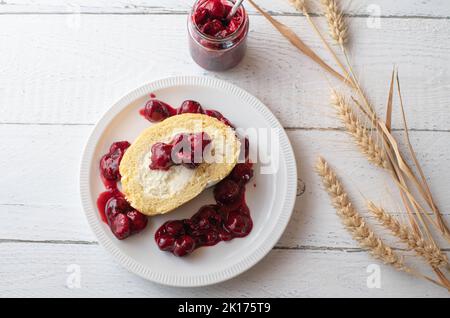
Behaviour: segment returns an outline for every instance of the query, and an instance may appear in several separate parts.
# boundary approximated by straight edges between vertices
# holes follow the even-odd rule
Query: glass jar
[[[223,71],[231,68],[235,66],[241,61],[245,54],[246,48],[246,43],[249,27],[249,19],[246,11],[241,4],[235,16],[235,21],[230,22],[227,27],[222,18],[222,24],[224,29],[216,34],[205,34],[206,24],[202,26],[198,25],[198,17],[201,12],[198,10],[205,10],[204,5],[208,6],[208,2],[220,1],[225,7],[227,12],[235,4],[230,0],[197,0],[194,5],[188,19],[189,47],[191,56],[196,63],[205,69],[215,71]]]

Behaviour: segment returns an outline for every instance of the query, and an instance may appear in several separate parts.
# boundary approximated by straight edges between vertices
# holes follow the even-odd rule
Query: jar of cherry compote
[[[227,0],[197,0],[194,5],[189,17],[188,22],[189,44],[191,56],[196,63],[207,70],[217,71],[221,71],[229,69],[237,65],[243,59],[246,49],[246,40],[249,28],[249,18],[243,6],[241,5],[234,16],[229,20],[226,19],[235,1]]]

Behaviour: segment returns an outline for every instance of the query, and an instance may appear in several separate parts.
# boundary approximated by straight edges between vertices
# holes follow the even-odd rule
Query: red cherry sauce
[[[223,71],[231,68],[237,65],[243,59],[246,49],[246,42],[249,29],[249,18],[243,6],[239,7],[235,15],[229,21],[227,18],[234,2],[230,0],[198,0],[195,3],[188,21],[189,47],[190,53],[193,59],[197,64],[205,69],[213,71]]]
[[[211,142],[211,140],[208,134],[204,132],[198,133],[182,133],[175,136],[168,144],[160,142],[154,144],[151,149],[151,163],[149,168],[153,170],[167,170],[174,165],[182,165],[189,169],[194,169],[198,167],[203,160],[203,155],[206,148]]]
[[[177,109],[157,99],[151,99],[145,104],[144,108],[140,109],[138,113],[151,122],[160,122],[167,118],[178,114],[191,113],[198,113],[207,115],[215,118],[227,125],[234,128],[230,121],[226,118],[218,111],[211,109],[204,109],[197,101],[189,100],[184,101]]]
[[[97,207],[102,219],[110,228],[113,233],[119,240],[123,240],[131,235],[139,232],[145,228],[147,224],[147,217],[133,208],[126,200],[124,196],[119,190],[117,184],[121,178],[119,170],[119,166],[125,152],[130,145],[128,141],[120,141],[112,144],[108,153],[103,156],[100,161],[100,175],[107,191],[100,194],[97,200]]]
[[[207,0],[197,7],[197,8],[193,15],[193,21],[201,32],[206,35],[219,39],[224,38],[234,33],[243,22],[243,18],[242,11],[238,10],[231,20],[226,19],[232,7],[230,2],[221,0]]]
[[[161,250],[170,252],[179,257],[187,255],[191,253],[196,249],[203,246],[211,246],[215,245],[221,241],[229,241],[237,237],[245,237],[251,232],[253,225],[252,219],[245,198],[245,186],[253,175],[253,170],[251,162],[237,164],[229,175],[215,186],[214,193],[216,204],[202,206],[190,219],[168,221],[161,226],[155,234],[155,240],[158,246]]]

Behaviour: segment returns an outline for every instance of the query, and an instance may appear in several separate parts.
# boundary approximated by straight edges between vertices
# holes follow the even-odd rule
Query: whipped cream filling
[[[182,165],[177,165],[170,167],[168,171],[160,170],[154,170],[150,169],[151,159],[151,146],[149,146],[149,151],[143,155],[139,162],[139,170],[138,174],[139,182],[142,185],[145,195],[159,198],[172,197],[182,190],[192,182],[194,178],[198,178],[196,171],[198,169],[191,169],[187,168]],[[235,140],[227,140],[227,136],[223,134],[223,131],[210,127],[206,127],[203,131],[208,134],[212,141],[209,147],[206,151],[204,160],[210,163],[214,162],[221,163],[234,159],[235,144]],[[160,142],[169,143],[176,134],[183,133],[193,133],[199,131],[175,130],[165,135]],[[234,132],[229,135],[234,137]],[[202,178],[207,178],[207,176],[202,176]],[[213,183],[207,185],[210,187]],[[212,154],[207,155],[206,153]]]

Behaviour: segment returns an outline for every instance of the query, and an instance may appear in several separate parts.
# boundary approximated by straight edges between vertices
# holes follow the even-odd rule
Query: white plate
[[[100,243],[128,270],[149,280],[167,285],[178,286],[202,286],[217,283],[231,278],[247,270],[263,258],[274,246],[283,232],[290,218],[295,200],[297,173],[293,151],[285,132],[280,124],[268,108],[257,99],[245,91],[224,81],[203,77],[174,77],[156,81],[134,90],[116,103],[104,114],[94,129],[86,145],[81,163],[80,182],[81,200],[89,223]],[[187,99],[198,100],[204,107],[218,110],[237,127],[274,128],[278,131],[279,150],[271,153],[271,160],[278,161],[279,167],[274,174],[260,174],[260,164],[255,164],[255,177],[247,186],[247,200],[254,223],[253,231],[246,238],[237,238],[229,242],[221,242],[214,247],[200,248],[187,257],[180,258],[159,250],[154,240],[154,232],[165,220],[187,218],[193,215],[201,205],[214,203],[211,189],[205,190],[201,195],[169,214],[150,218],[147,228],[142,232],[123,241],[116,240],[107,225],[102,222],[96,207],[96,200],[99,194],[104,191],[99,175],[99,161],[102,155],[107,152],[111,143],[120,140],[133,141],[140,132],[151,124],[137,113],[149,98],[149,93],[154,93],[157,98],[175,106]],[[264,147],[259,140],[258,147]]]

